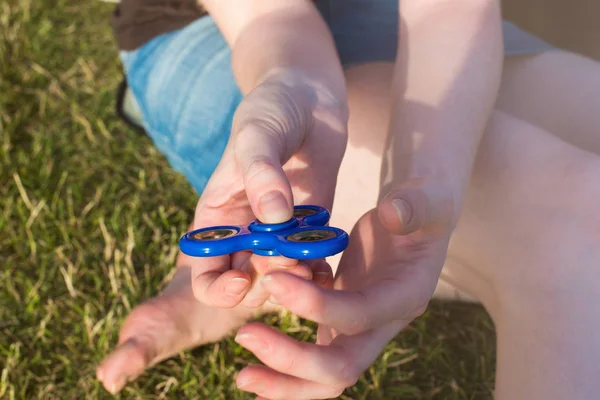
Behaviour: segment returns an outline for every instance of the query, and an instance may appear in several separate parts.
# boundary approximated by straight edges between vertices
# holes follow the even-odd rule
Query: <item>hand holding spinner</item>
[[[215,226],[196,230],[186,233],[180,240],[179,247],[184,254],[196,257],[210,257],[230,254],[241,251],[251,251],[255,254],[266,256],[283,256],[289,258],[301,260],[323,258],[339,253],[347,247],[349,239],[347,232],[337,228],[327,226],[330,216],[329,211],[323,207],[310,205],[303,205],[294,207],[294,215],[289,221],[278,224],[264,224],[256,220],[245,226]]]

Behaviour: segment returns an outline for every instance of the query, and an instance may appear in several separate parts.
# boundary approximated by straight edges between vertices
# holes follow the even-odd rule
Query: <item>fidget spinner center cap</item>
[[[297,218],[294,217],[288,221],[282,223],[276,224],[265,224],[258,221],[254,221],[248,225],[248,229],[253,232],[275,232],[288,230],[296,227],[300,224]]]

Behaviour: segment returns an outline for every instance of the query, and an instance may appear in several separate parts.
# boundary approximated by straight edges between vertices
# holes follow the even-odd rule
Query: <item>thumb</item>
[[[294,201],[291,187],[282,166],[298,149],[303,141],[311,120],[310,107],[297,99],[305,96],[292,96],[286,92],[287,88],[281,85],[262,84],[246,97],[236,112],[234,123],[234,146],[236,160],[242,171],[246,193],[254,215],[263,223],[282,223],[292,218]]]
[[[254,215],[263,223],[280,223],[289,220],[293,214],[293,196],[291,187],[282,166],[282,150],[277,140],[273,140],[271,135],[264,133],[254,125],[245,127],[238,135],[236,140],[235,153],[238,165],[241,166],[246,194]]]
[[[447,186],[434,182],[426,182],[422,179],[416,179],[407,182],[397,188],[393,189],[383,198],[378,207],[378,213],[381,222],[389,232],[398,235],[407,235],[420,230],[425,230],[431,233],[444,232],[453,222],[453,217],[455,213],[455,203],[452,192]]]

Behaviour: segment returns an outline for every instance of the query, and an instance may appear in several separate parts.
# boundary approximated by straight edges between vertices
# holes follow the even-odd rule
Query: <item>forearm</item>
[[[242,91],[246,94],[272,73],[281,74],[294,70],[294,74],[312,81],[334,100],[339,101],[344,108],[346,95],[343,71],[338,58],[334,43],[328,28],[311,1],[303,0],[205,0],[204,4],[216,21],[232,49],[232,60],[235,77]]]
[[[434,182],[438,189],[437,196],[444,198],[452,215],[447,219],[453,224],[457,220],[480,139],[493,109],[500,79],[503,54],[499,5],[491,0],[422,1],[404,0],[401,4],[401,23],[398,56],[395,69],[393,110],[390,126],[392,142],[387,154],[388,174],[383,177],[385,185],[401,185],[410,180]]]

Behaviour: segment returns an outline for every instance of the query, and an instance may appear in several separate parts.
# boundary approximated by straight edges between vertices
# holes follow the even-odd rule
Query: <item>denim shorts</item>
[[[160,35],[134,51],[122,51],[120,55],[136,111],[141,117],[144,128],[156,146],[166,157],[173,168],[184,175],[196,191],[201,194],[220,159],[229,137],[234,112],[242,99],[242,94],[237,86],[231,67],[231,51],[212,18],[205,16],[181,29]],[[394,61],[396,55],[398,24],[398,0],[316,0],[316,6],[331,30],[341,62],[345,66],[377,61]],[[506,54],[522,54],[539,52],[551,49],[550,45],[507,22],[503,22],[504,41]]]

